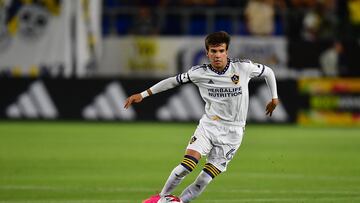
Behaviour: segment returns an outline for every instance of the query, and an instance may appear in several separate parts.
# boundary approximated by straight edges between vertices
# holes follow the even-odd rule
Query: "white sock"
[[[160,194],[160,196],[163,196],[171,194],[174,189],[178,186],[185,177],[187,175],[191,172],[190,171],[180,164],[176,167],[174,168],[166,182]]]
[[[199,196],[204,190],[208,184],[212,181],[213,178],[208,174],[203,171],[201,171],[201,172],[195,181],[184,190],[180,196],[180,199],[185,203],[187,203]]]

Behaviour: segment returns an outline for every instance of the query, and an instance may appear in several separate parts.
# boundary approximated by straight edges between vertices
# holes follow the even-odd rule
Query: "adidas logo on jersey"
[[[117,82],[113,82],[106,86],[104,91],[95,97],[92,103],[87,106],[83,109],[82,114],[85,119],[92,120],[102,119],[107,120],[123,119],[124,120],[131,120],[135,119],[136,115],[135,111],[132,106],[126,110],[122,107],[121,102],[125,100],[127,96],[121,85]]]
[[[210,79],[208,82],[208,84],[216,84]]]
[[[58,111],[51,98],[44,84],[40,81],[36,81],[29,86],[28,90],[20,95],[15,103],[11,104],[7,107],[6,112],[7,116],[11,118],[27,118],[34,119],[38,118],[55,119],[58,115]]]

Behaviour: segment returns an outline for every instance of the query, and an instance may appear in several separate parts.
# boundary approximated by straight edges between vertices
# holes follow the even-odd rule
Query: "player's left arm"
[[[269,87],[271,93],[272,99],[266,106],[266,115],[271,116],[272,116],[272,114],[279,102],[278,98],[276,80],[275,75],[272,69],[262,64],[256,63],[251,62],[253,61],[247,61],[248,67],[248,71],[250,78],[259,77],[265,77],[266,82],[268,87]]]
[[[264,68],[262,75],[265,77],[265,80],[270,90],[272,98],[270,102],[266,105],[266,115],[270,116],[271,117],[273,112],[278,104],[279,104],[279,101],[277,91],[277,87],[275,75],[272,69],[266,66],[263,66]]]

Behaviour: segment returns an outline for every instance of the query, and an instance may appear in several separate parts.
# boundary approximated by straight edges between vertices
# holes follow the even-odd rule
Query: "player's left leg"
[[[198,162],[198,161],[201,157],[200,153],[196,151],[192,150],[187,150],[187,152],[182,161],[179,165],[174,168],[167,180],[159,196],[163,196],[171,194],[171,192],[175,189],[188,174],[191,173],[196,166]]]
[[[199,196],[205,189],[208,184],[218,175],[222,172],[210,163],[206,163],[204,168],[194,182],[185,189],[180,196],[180,199],[185,203],[187,203]]]

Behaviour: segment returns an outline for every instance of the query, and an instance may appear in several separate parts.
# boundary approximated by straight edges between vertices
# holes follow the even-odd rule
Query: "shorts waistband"
[[[228,121],[224,120],[217,116],[211,116],[211,117],[205,114],[204,114],[201,119],[201,121],[203,121],[209,123],[209,122],[211,123],[215,123],[223,125],[233,126],[240,127],[245,127],[245,122],[233,121]]]

